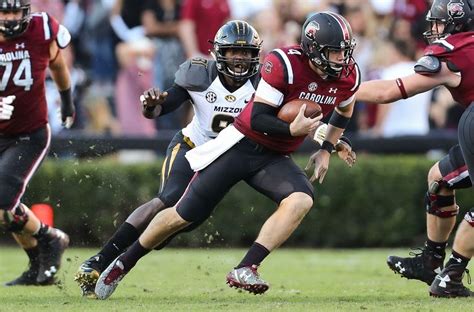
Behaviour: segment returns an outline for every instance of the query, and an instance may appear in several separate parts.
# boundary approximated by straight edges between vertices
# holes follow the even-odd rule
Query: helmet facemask
[[[217,63],[217,68],[219,72],[237,81],[246,79],[253,76],[258,73],[259,69],[260,60],[259,55],[260,49],[256,47],[246,45],[242,46],[234,45],[220,45],[215,42],[213,53],[216,59]],[[250,58],[234,56],[230,57],[226,57],[226,51],[231,49],[244,49],[250,51],[251,56]]]
[[[329,77],[338,79],[342,77],[348,77],[352,71],[355,61],[352,56],[356,44],[355,39],[351,39],[353,40],[342,41],[340,47],[328,46],[320,46],[314,41],[309,45],[308,49],[309,53],[307,53],[308,56],[313,65],[314,65]],[[342,62],[337,62],[331,61],[329,55],[331,51],[337,52],[344,51],[344,58]]]
[[[16,13],[21,11],[22,15],[20,19],[10,20],[0,20],[0,33],[6,38],[10,38],[18,36],[22,34],[27,28],[31,18],[30,13],[30,5],[29,1],[25,1],[17,0],[13,1],[0,1],[0,11],[5,13],[14,12]]]
[[[431,17],[430,11],[426,18],[430,25],[430,29],[424,32],[423,36],[430,45],[433,41],[444,38],[448,36],[452,33],[454,29],[454,25],[452,22],[452,18],[447,19],[441,18]],[[439,31],[439,25],[441,24],[445,25],[443,31]]]

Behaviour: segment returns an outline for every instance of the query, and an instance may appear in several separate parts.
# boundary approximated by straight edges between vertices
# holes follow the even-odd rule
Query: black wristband
[[[344,142],[346,143],[351,147],[352,147],[352,143],[348,137],[342,136],[339,138],[339,140]]]
[[[61,114],[64,120],[65,117],[73,116],[75,112],[75,109],[73,104],[73,100],[71,88],[67,89],[59,92],[61,100]]]
[[[326,140],[322,142],[321,149],[325,150],[331,154],[334,149],[334,145],[330,142]]]
[[[350,120],[350,117],[347,117],[340,114],[335,110],[334,110],[330,118],[328,123],[338,128],[345,129],[347,126]]]

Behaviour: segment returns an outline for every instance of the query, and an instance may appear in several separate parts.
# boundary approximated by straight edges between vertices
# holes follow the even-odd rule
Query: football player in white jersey
[[[143,115],[147,118],[154,118],[173,111],[186,101],[192,101],[195,116],[189,124],[175,135],[167,149],[167,155],[162,165],[161,185],[158,195],[154,198],[136,209],[118,229],[98,253],[84,262],[79,268],[75,278],[82,290],[83,296],[94,297],[95,284],[101,272],[119,255],[135,241],[159,211],[176,203],[184,192],[194,173],[185,157],[187,151],[216,137],[219,132],[233,122],[234,118],[239,114],[252,97],[259,79],[259,64],[261,41],[257,31],[247,22],[237,20],[228,22],[220,28],[215,36],[211,53],[215,60],[199,58],[190,59],[181,65],[175,75],[175,83],[171,88],[163,92],[153,88],[144,92],[140,99],[143,106]],[[157,248],[162,248],[170,241],[172,237]],[[187,231],[196,227],[201,223],[194,223]]]

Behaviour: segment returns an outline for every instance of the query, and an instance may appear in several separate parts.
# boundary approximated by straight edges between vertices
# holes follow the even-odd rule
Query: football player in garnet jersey
[[[61,52],[70,43],[70,33],[52,17],[45,13],[30,14],[30,0],[0,0],[0,94],[0,221],[13,236],[29,257],[29,267],[19,278],[5,284],[9,286],[18,285],[48,285],[54,283],[56,274],[59,268],[62,255],[69,242],[68,236],[63,232],[44,224],[21,202],[26,186],[46,155],[50,144],[51,133],[47,118],[47,107],[45,95],[45,71],[49,68],[62,98],[61,117],[65,128],[73,124],[74,113],[69,72]]]
[[[265,59],[260,80],[254,96],[233,123],[221,131],[217,138],[187,152],[186,156],[193,170],[197,171],[177,204],[158,213],[138,239],[121,255],[116,258],[100,275],[95,288],[95,293],[99,299],[106,299],[111,295],[122,278],[132,269],[139,259],[181,229],[201,223],[208,218],[217,204],[235,184],[242,180],[274,201],[278,206],[277,210],[264,224],[256,240],[243,259],[227,276],[228,285],[257,294],[265,292],[270,286],[258,275],[257,268],[270,252],[286,241],[313,205],[313,187],[305,173],[293,161],[289,155],[303,142],[305,136],[316,129],[323,115],[332,114],[322,148],[311,157],[310,165],[315,164],[313,179],[323,180],[328,168],[330,154],[352,115],[356,92],[360,82],[359,70],[352,57],[355,42],[348,22],[340,15],[328,12],[322,12],[309,17],[303,26],[301,46],[293,46],[274,50]],[[277,117],[279,107],[295,99],[306,99],[321,104],[324,113],[314,118],[304,117],[304,104],[293,122],[287,123]]]
[[[175,205],[184,192],[194,173],[185,157],[186,152],[216,137],[219,132],[231,123],[252,98],[260,76],[259,74],[261,41],[257,31],[247,22],[235,20],[224,24],[215,35],[212,53],[216,59],[210,61],[200,58],[190,59],[181,65],[175,76],[175,84],[164,92],[154,89],[146,90],[141,98],[144,117],[154,118],[172,111],[190,99],[194,107],[195,117],[186,127],[177,133],[167,148],[167,155],[162,167],[161,186],[158,196],[137,208],[127,219],[98,253],[87,260],[80,267],[75,278],[82,290],[83,296],[94,297],[94,288],[99,275],[110,263],[136,240],[157,213],[165,208]],[[199,224],[195,223],[187,231]],[[170,240],[160,246],[164,247]]]
[[[463,274],[474,251],[474,230],[473,211],[467,213],[461,224],[458,235],[464,238],[456,238],[452,254],[443,270],[445,249],[450,234],[454,227],[459,209],[455,200],[455,190],[472,187],[474,176],[474,54],[474,33],[471,28],[473,7],[469,0],[434,0],[426,18],[431,24],[431,28],[423,34],[430,44],[425,50],[425,54],[416,64],[412,75],[394,80],[380,80],[364,82],[357,93],[357,100],[376,103],[388,103],[420,93],[442,85],[446,87],[458,103],[466,108],[459,122],[458,129],[459,144],[450,149],[449,154],[432,166],[427,177],[428,185],[425,201],[427,224],[427,239],[423,248],[413,257],[388,256],[387,263],[391,269],[407,278],[419,280],[431,285],[430,294],[443,297],[464,297],[473,294],[462,283]]]

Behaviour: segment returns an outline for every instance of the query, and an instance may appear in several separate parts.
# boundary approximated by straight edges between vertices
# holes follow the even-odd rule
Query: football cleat
[[[11,281],[4,284],[6,286],[23,286],[38,285],[38,283],[36,280],[38,274],[39,268],[39,263],[35,262],[33,263],[30,261],[28,269],[22,273],[19,277],[14,280]]]
[[[97,281],[100,275],[103,259],[102,255],[98,254],[83,262],[76,273],[74,279],[78,284],[82,292],[82,296],[92,298],[96,298],[95,292],[94,292]]]
[[[104,300],[111,296],[117,287],[119,283],[125,276],[129,272],[124,269],[124,266],[119,256],[111,263],[99,277],[96,284],[95,289],[95,293],[98,299]]]
[[[389,256],[387,259],[387,263],[390,269],[408,279],[414,279],[419,280],[431,285],[435,277],[443,268],[444,257],[432,251],[425,248],[415,248],[421,251],[417,253],[413,252],[409,253],[411,257],[406,257],[406,258],[395,256]]]
[[[473,292],[463,285],[462,280],[465,272],[467,273],[468,279],[468,283],[471,283],[470,275],[469,274],[469,270],[463,268],[459,268],[455,265],[450,265],[445,268],[441,273],[437,275],[431,285],[429,290],[430,296],[446,298],[465,297],[470,297],[474,296]]]
[[[262,294],[269,289],[269,284],[262,279],[261,279],[257,271],[258,265],[253,265],[251,266],[247,266],[235,269],[228,273],[226,277],[226,283],[231,287],[242,289],[254,294]]]
[[[37,283],[41,285],[49,285],[54,284],[55,280],[55,276],[59,269],[60,268],[62,255],[69,244],[69,238],[67,234],[60,230],[52,228],[51,233],[46,239],[38,240],[38,244],[40,249],[39,260],[39,268],[38,275],[36,279]]]

